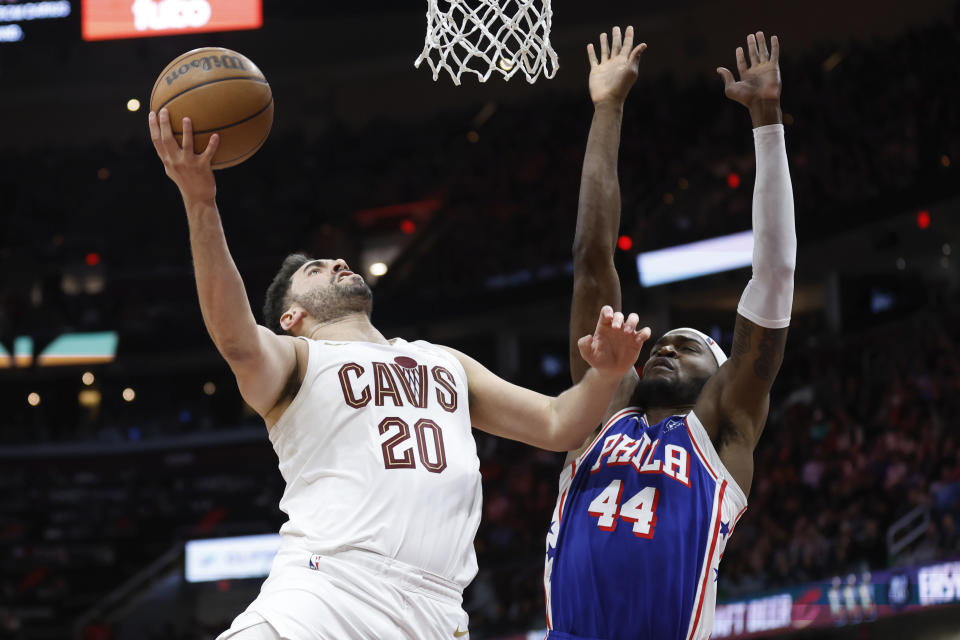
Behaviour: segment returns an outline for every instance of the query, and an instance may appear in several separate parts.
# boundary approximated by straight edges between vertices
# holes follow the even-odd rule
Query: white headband
[[[683,327],[681,328],[674,329],[664,334],[665,337],[680,332],[690,332],[701,338],[711,350],[717,362],[718,366],[720,366],[727,360],[727,356],[718,344],[711,338],[702,332],[692,328]]]

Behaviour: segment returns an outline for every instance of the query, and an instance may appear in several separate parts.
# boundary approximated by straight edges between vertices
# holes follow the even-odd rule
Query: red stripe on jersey
[[[552,625],[549,612],[549,607],[545,607],[547,630],[545,637],[544,635],[544,640],[549,637],[549,632],[551,628],[552,630]],[[549,597],[546,589],[546,585],[544,585],[545,602],[549,602]]]
[[[641,412],[635,408],[632,407],[623,409],[612,416],[606,423],[605,427],[611,425],[623,417],[629,414],[636,414]]]
[[[575,474],[576,468],[576,464],[579,464],[592,450],[596,445],[604,436],[606,432],[615,422],[629,414],[640,414],[641,412],[634,408],[624,409],[617,413],[609,419],[592,442],[580,455],[574,462],[574,473],[571,477]]]
[[[747,509],[746,505],[735,517],[734,521],[734,525],[738,522]]]
[[[710,465],[707,459],[699,447],[693,433],[690,428],[687,418],[685,418],[684,423],[691,441],[698,456],[710,474],[713,476],[714,480],[718,480],[720,479],[718,475]]]
[[[735,529],[740,519],[743,515],[747,509],[746,505],[735,517],[731,526],[729,535],[731,535]]]
[[[717,502],[714,529],[706,564],[704,568],[704,577],[698,602],[694,621],[688,639],[692,638],[698,626],[706,593],[708,581],[710,578],[710,570],[712,566],[712,559],[716,546],[720,526],[722,502],[727,482],[724,480],[721,486]]]

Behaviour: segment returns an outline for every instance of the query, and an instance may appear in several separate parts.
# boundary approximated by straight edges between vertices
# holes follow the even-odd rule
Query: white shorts
[[[274,628],[283,640],[419,640],[468,638],[468,616],[462,608],[462,590],[457,584],[406,564],[367,551],[351,550],[320,556],[296,547],[285,546],[277,555],[259,595],[217,640],[226,640],[240,631],[265,620]]]

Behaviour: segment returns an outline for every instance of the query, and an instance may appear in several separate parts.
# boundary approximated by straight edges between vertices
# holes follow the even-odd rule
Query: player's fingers
[[[622,35],[621,30],[619,26],[614,26],[612,30],[612,37],[611,56],[616,56],[620,54],[622,47]]]
[[[157,153],[162,157],[161,137],[160,128],[157,120],[157,116],[155,112],[151,111],[148,115],[148,124],[151,140]]]
[[[651,334],[651,330],[649,327],[645,327],[635,333],[635,338],[636,341],[641,347],[644,342],[650,338]]]
[[[724,67],[720,67],[716,70],[723,80],[725,89],[736,82],[733,75],[729,70]]]
[[[635,330],[637,325],[639,322],[639,316],[635,313],[630,313],[627,317],[624,324],[624,329],[626,333],[631,333]]]
[[[743,77],[746,72],[748,68],[745,58],[744,51],[742,47],[738,47],[736,50],[736,59],[738,72],[741,78]]]
[[[201,155],[201,160],[205,165],[210,164],[219,146],[220,141],[220,137],[218,133],[215,133],[211,135],[206,148]]]
[[[770,56],[767,47],[766,39],[762,31],[758,31],[756,34],[758,46],[758,50],[759,56],[761,62],[765,62],[769,60]]]
[[[158,115],[158,119],[161,137],[161,143],[168,156],[172,157],[180,148],[175,139],[171,126],[169,114],[166,108],[162,108]]]
[[[192,122],[189,117],[184,117],[182,120],[182,147],[186,154],[192,154],[195,152],[193,135]]]
[[[593,335],[587,335],[580,338],[577,343],[581,354],[586,354],[589,350],[592,345],[593,339]]]
[[[631,63],[637,63],[641,55],[647,48],[646,43],[639,43],[631,52],[629,57]]]
[[[592,43],[587,45],[587,52],[588,58],[591,68],[595,67],[599,65],[599,61],[597,60],[595,48]]]
[[[634,34],[634,30],[632,26],[627,26],[624,33],[624,37],[622,45],[622,50],[632,53]]]
[[[779,44],[779,38],[774,34],[771,38],[771,61],[778,65],[780,49]]]
[[[602,325],[606,326],[610,326],[612,322],[614,316],[614,312],[612,307],[608,305],[604,305],[601,309],[600,313],[600,317],[598,323],[598,327]]]
[[[757,49],[757,43],[756,38],[754,34],[749,34],[747,37],[747,41],[749,57],[751,66],[759,64],[760,61]]]
[[[610,53],[607,36],[605,32],[600,35],[601,55],[600,59],[601,63],[606,61],[609,59]]]
[[[611,327],[616,330],[622,328],[624,321],[624,317],[622,312],[616,312],[611,323]]]

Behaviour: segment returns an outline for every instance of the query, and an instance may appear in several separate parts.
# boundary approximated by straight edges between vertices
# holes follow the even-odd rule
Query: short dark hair
[[[304,254],[297,253],[286,256],[280,269],[267,289],[264,306],[264,324],[278,335],[288,335],[280,323],[281,318],[291,301],[289,297],[293,274],[311,259]]]

